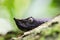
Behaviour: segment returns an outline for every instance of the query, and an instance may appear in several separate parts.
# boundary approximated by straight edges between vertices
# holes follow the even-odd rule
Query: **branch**
[[[41,33],[45,32],[46,34],[45,29],[47,32],[47,28],[49,31],[51,27],[51,31],[54,26],[55,29],[55,25],[57,28],[58,24],[60,28],[60,15],[58,15],[58,16],[47,22],[41,25],[34,29],[24,33],[23,35],[17,38],[13,38],[10,40],[14,39],[15,40],[36,40],[40,39],[42,34]],[[43,33],[43,35],[44,35],[44,34]],[[45,34],[45,36],[46,36],[46,35]]]

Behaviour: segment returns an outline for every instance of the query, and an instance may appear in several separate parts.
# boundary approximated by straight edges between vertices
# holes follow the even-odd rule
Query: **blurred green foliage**
[[[7,19],[11,24],[13,28],[14,26],[14,30],[18,30],[15,23],[14,22],[13,18],[15,17],[16,18],[22,18],[27,14],[25,13],[29,10],[26,10],[31,6],[31,2],[35,1],[33,0],[0,0],[0,18],[2,18]],[[56,14],[57,15],[58,12],[59,14],[60,10],[59,7],[60,9],[60,0],[53,0],[51,4],[52,7],[54,7],[54,8],[47,8],[49,9],[47,14],[45,15],[49,14],[48,17],[51,13],[52,15],[52,16]],[[0,40],[4,40],[4,39],[1,35]],[[55,6],[57,8],[58,8],[56,11]],[[39,16],[41,15],[40,13]],[[57,11],[57,13],[55,12]],[[51,11],[51,9],[52,9],[52,10]],[[15,35],[16,35],[16,34],[15,33]],[[43,37],[42,36],[42,38],[43,38]]]
[[[53,0],[52,2],[52,6],[55,7],[56,7],[60,8],[60,0]]]

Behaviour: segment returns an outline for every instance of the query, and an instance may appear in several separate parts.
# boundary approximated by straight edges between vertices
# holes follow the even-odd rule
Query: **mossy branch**
[[[44,39],[48,40],[49,38],[55,40],[53,39],[57,39],[59,38],[59,35],[58,38],[57,38],[56,34],[57,36],[58,32],[60,36],[60,30],[59,32],[60,24],[60,15],[59,15],[57,16],[51,20],[41,25],[34,29],[24,33],[22,36],[15,38],[10,39],[13,40],[11,39],[18,40],[44,40]],[[54,38],[55,36],[56,36],[56,38]],[[52,36],[51,37],[51,35],[52,35]]]

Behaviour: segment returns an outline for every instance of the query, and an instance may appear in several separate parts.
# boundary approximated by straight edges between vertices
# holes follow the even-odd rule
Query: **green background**
[[[60,0],[45,0],[45,1],[44,0],[38,0],[38,1],[37,0],[0,0],[0,18],[2,18],[8,20],[8,21],[11,24],[11,26],[13,28],[14,31],[17,31],[18,29],[14,21],[13,18],[18,18],[21,19],[21,18],[26,18],[31,16],[36,18],[53,18],[55,16],[59,14],[60,14]],[[34,7],[36,7],[35,11],[33,10],[34,9]],[[39,8],[38,8],[38,4],[40,4]],[[41,1],[41,3],[39,3],[38,1]],[[37,5],[35,6],[35,4]],[[1,37],[0,39],[2,39]],[[35,3],[35,2],[37,2]],[[32,13],[34,13],[32,14]],[[31,10],[32,10],[32,11]],[[38,11],[37,10],[38,10]],[[34,12],[33,11],[34,11]],[[35,12],[36,11],[36,12]],[[2,26],[1,26],[2,27]]]

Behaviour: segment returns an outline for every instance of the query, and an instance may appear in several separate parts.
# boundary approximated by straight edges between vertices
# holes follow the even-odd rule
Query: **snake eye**
[[[31,24],[33,22],[33,18],[29,18],[28,20]]]

